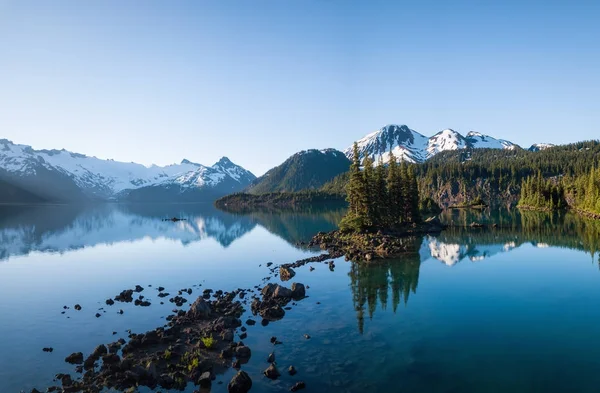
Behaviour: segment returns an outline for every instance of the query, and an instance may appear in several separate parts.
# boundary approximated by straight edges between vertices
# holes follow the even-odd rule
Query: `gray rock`
[[[198,297],[198,298],[191,306],[188,312],[189,316],[195,319],[205,319],[209,318],[211,314],[211,310],[209,305],[202,297]]]

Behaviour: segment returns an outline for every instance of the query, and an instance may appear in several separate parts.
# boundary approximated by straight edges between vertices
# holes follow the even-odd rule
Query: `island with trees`
[[[444,228],[438,218],[422,219],[418,185],[413,165],[406,164],[403,160],[399,165],[392,152],[387,168],[380,160],[376,166],[370,157],[366,157],[361,164],[358,152],[358,146],[354,144],[353,159],[346,188],[348,209],[339,226],[339,230],[327,233],[320,233],[313,237],[311,244],[338,253],[344,254],[348,260],[365,261],[390,257],[404,253],[417,251],[420,243],[420,235],[428,233],[438,233]]]

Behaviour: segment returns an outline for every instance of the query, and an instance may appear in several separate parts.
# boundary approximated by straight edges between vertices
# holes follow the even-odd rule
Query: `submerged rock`
[[[290,391],[295,392],[299,390],[304,389],[306,386],[304,382],[302,381],[300,381],[293,385],[290,389]]]

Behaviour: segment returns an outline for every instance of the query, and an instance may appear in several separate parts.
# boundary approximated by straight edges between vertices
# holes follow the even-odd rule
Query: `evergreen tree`
[[[385,224],[385,219],[388,214],[388,204],[386,184],[386,172],[381,155],[379,157],[377,166],[375,170],[375,182],[374,203],[376,207],[376,225],[380,226]]]
[[[387,186],[388,206],[388,213],[385,220],[387,225],[394,225],[398,223],[400,217],[402,205],[402,198],[400,178],[400,172],[394,155],[390,150],[390,158],[388,166]]]
[[[419,209],[419,193],[414,166],[411,165],[408,171],[408,176],[409,202],[410,200],[409,209],[409,220],[414,223],[420,223],[421,219]]]
[[[349,202],[348,212],[340,224],[340,229],[347,231],[360,231],[366,226],[366,206],[365,202],[366,196],[366,188],[364,182],[364,178],[361,172],[359,152],[357,143],[354,143],[353,150],[352,164],[350,168],[350,178],[346,188],[347,198],[348,204]]]
[[[402,160],[400,167],[400,183],[399,192],[401,193],[402,197],[400,205],[400,222],[406,222],[410,221],[412,201],[411,192],[411,186],[406,163]]]
[[[366,219],[365,226],[371,227],[375,225],[377,220],[376,218],[377,214],[376,196],[375,175],[373,165],[373,161],[368,155],[363,161],[363,165],[364,191],[365,195],[364,200],[366,208]]]

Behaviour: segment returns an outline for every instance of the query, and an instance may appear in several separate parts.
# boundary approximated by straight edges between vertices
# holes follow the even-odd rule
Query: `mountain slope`
[[[405,125],[388,125],[377,131],[372,133],[357,141],[359,153],[362,160],[368,154],[377,162],[380,157],[385,164],[389,161],[390,151],[398,158],[414,163],[426,160],[426,152],[428,144],[428,138],[409,128]],[[348,158],[351,158],[353,153],[353,147],[351,146],[344,151]]]
[[[272,192],[291,192],[306,189],[315,189],[320,187],[328,181],[340,174],[348,171],[350,164],[350,160],[341,152],[334,149],[327,149],[325,150],[309,150],[300,152],[293,155],[280,165],[270,170],[262,176],[255,180],[247,190],[248,193],[258,194]]]
[[[383,163],[388,163],[390,149],[397,159],[413,163],[421,163],[441,152],[465,149],[486,148],[516,150],[519,146],[509,141],[498,139],[473,131],[469,132],[466,137],[451,129],[445,129],[428,138],[404,125],[386,125],[379,130],[369,134],[357,141],[361,160],[367,155],[373,158],[376,164],[381,156]],[[348,158],[352,158],[353,150],[351,145],[344,152]]]
[[[247,186],[255,177],[252,173],[234,164],[226,156],[210,168],[184,159],[181,163],[162,167],[154,165],[149,167],[139,164],[100,159],[62,150],[34,150],[29,146],[15,144],[3,138],[0,142],[0,180],[4,180],[46,199],[53,201],[112,200],[129,197],[133,191],[145,189],[160,190],[177,190],[177,192],[166,191],[169,198],[178,198],[189,191],[196,194],[202,189],[208,195],[221,195],[240,190]],[[145,191],[138,194],[144,196]]]

